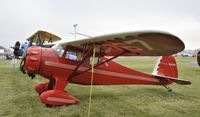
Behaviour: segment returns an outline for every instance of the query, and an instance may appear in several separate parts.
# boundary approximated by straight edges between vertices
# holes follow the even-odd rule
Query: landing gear
[[[56,105],[46,104],[45,103],[46,107],[51,108],[59,107],[63,105]]]
[[[76,104],[80,102],[78,99],[69,94],[64,91],[58,90],[56,90],[52,89],[54,90],[49,90],[44,92],[40,95],[40,99],[42,103],[43,103],[48,107],[56,107],[64,105],[67,105]]]
[[[172,90],[169,86],[163,85],[168,91],[168,92],[172,92]]]
[[[51,108],[55,107],[54,106],[49,104],[46,104],[46,107]]]
[[[49,82],[43,82],[36,85],[35,88],[36,92],[40,95],[40,99],[42,103],[46,105],[46,106],[51,108],[66,105],[76,104],[80,102],[80,100],[74,97],[67,92],[63,89],[67,86],[68,82],[65,78],[59,77],[54,77],[56,78],[51,78]]]
[[[39,84],[35,85],[35,91],[40,95],[45,91],[47,90],[48,82],[40,82],[42,83],[37,83]]]
[[[28,73],[28,76],[32,78],[31,79],[35,78],[36,74],[35,76],[35,73]]]

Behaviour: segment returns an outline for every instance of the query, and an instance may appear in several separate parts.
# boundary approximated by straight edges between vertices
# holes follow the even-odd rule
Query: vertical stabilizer
[[[178,74],[177,65],[174,57],[172,56],[163,56],[159,58],[156,64],[152,74],[158,76],[164,76],[169,77],[178,78]]]

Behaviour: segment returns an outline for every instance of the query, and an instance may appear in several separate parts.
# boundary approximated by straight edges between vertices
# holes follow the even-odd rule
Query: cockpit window
[[[99,60],[98,56],[97,58],[96,56],[94,59],[94,64],[97,64]],[[92,66],[92,57],[90,57],[90,63]]]
[[[63,57],[67,59],[69,59],[75,61],[81,61],[82,57],[81,55],[83,54],[80,52],[73,51],[67,50],[66,53],[64,49],[62,49],[64,48],[59,45],[56,45],[52,47],[53,49],[56,53],[58,55],[61,57]]]
[[[77,54],[74,52],[70,52],[68,50],[65,56],[65,58],[69,58],[68,59],[77,61]]]
[[[61,46],[57,45],[53,46],[52,48],[56,53],[58,55],[61,57],[63,56],[64,50]]]

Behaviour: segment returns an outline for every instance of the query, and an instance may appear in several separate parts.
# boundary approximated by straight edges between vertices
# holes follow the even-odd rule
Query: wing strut
[[[124,54],[124,51],[119,54],[108,59],[100,63],[95,65],[94,68],[95,68],[105,63],[118,57],[118,56],[122,56],[120,55]],[[92,69],[91,67],[86,70],[82,72],[86,72]]]
[[[81,63],[81,64],[80,64],[76,67],[72,73],[73,73],[73,75],[69,75],[71,76],[67,79],[70,81],[71,81],[73,77],[80,75],[92,69],[92,67],[91,67],[80,73],[74,74],[80,66],[83,62],[85,60],[82,60]],[[120,56],[125,53],[123,52],[125,51],[121,52],[121,53],[106,60],[102,62],[95,65],[94,64],[94,68],[95,68],[103,64],[116,58],[119,56]],[[86,58],[86,57],[85,56],[85,58]]]
[[[90,53],[92,49],[92,46],[81,61],[72,72],[68,78],[67,80],[69,80],[69,81],[74,77],[76,72],[78,69],[83,63]]]

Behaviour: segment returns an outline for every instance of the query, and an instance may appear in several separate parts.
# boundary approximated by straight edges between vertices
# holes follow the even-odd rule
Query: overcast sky
[[[11,46],[18,40],[23,41],[34,33],[38,30],[45,30],[53,33],[61,37],[65,40],[69,39],[73,39],[73,35],[68,34],[73,31],[73,24],[78,24],[77,31],[89,35],[94,36],[111,33],[130,31],[147,30],[157,30],[166,31],[175,35],[182,39],[186,45],[186,49],[195,49],[200,48],[200,0],[0,0],[0,45],[7,47]]]

